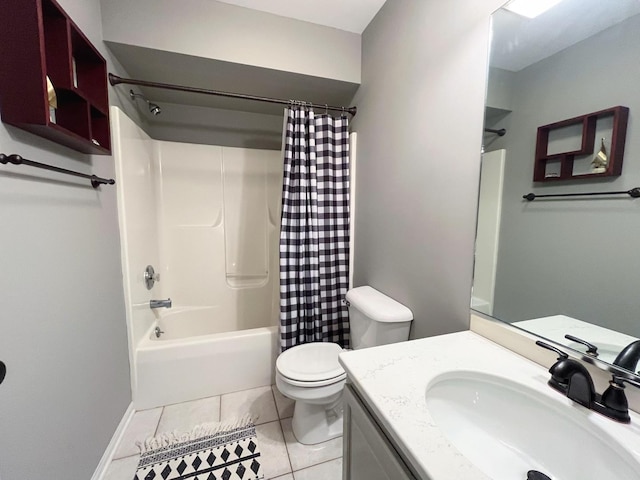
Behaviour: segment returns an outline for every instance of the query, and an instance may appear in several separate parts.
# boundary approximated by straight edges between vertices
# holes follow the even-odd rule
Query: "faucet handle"
[[[545,342],[539,340],[534,343],[539,346],[552,351],[558,354],[558,360],[564,359],[568,359],[568,354],[557,348]]]
[[[538,471],[532,470],[531,470],[527,472],[527,480],[552,480],[548,476]]]
[[[552,351],[558,354],[557,360],[549,369],[552,378],[548,381],[549,386],[566,395],[573,400],[586,406],[590,406],[592,400],[595,392],[592,380],[589,374],[581,363],[573,359],[568,359],[568,354],[557,348],[549,344],[538,340],[536,344],[544,348]]]
[[[636,387],[636,388],[640,388],[640,382],[633,380],[629,378],[623,377],[619,375],[614,374],[612,379],[609,384],[615,383],[620,386],[624,387],[624,383],[627,383]]]
[[[597,357],[598,355],[597,348],[598,347],[584,340],[569,334],[565,334],[564,338],[574,342],[579,343],[587,347],[587,351],[586,354],[591,356],[593,357]]]
[[[596,408],[602,413],[611,418],[621,422],[628,423],[630,419],[628,411],[628,402],[624,391],[625,389],[624,382],[628,383],[640,388],[640,383],[630,379],[614,374],[610,382],[610,386],[604,391],[600,399],[600,405],[604,408]]]

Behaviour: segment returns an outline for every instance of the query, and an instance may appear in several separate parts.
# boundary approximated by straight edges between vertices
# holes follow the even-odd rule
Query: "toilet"
[[[280,354],[276,361],[276,386],[283,395],[294,400],[295,404],[292,426],[293,432],[298,442],[309,445],[323,442],[342,435],[343,426],[342,405],[342,392],[346,377],[346,373],[338,362],[338,356],[343,350],[337,343],[315,342],[293,347]],[[361,286],[348,291],[346,297],[349,307],[351,348],[358,349],[398,342],[408,340],[410,327],[413,316],[412,312],[405,306],[369,286]]]

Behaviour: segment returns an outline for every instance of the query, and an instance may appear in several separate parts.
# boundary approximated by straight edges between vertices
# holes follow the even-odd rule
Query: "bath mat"
[[[265,476],[261,471],[261,456],[257,442],[255,426],[249,417],[245,417],[235,423],[209,424],[198,426],[190,433],[179,435],[172,433],[152,438],[139,445],[142,452],[134,480],[252,480],[261,479]]]

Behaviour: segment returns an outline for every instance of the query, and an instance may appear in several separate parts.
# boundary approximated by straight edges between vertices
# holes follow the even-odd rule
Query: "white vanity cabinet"
[[[347,384],[344,389],[344,425],[343,448],[343,480],[417,480],[406,465],[357,395],[352,385]]]

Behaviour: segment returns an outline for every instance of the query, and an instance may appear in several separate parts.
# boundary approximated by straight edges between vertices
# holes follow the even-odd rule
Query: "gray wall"
[[[0,252],[0,291],[2,295],[2,334],[0,338],[0,359],[7,364],[8,374],[0,389],[0,469],[3,480],[42,479],[89,480],[131,399],[115,188],[107,185],[96,192],[84,182],[27,167],[0,166]],[[16,153],[33,160],[111,178],[114,174],[113,159],[108,156],[87,156],[20,130],[0,123],[0,153]],[[99,1],[95,0],[60,0],[61,4],[97,47],[103,51]],[[110,69],[119,73],[119,67],[111,62]]]
[[[513,321],[562,313],[640,337],[640,325],[637,318],[640,302],[637,286],[640,281],[640,261],[635,244],[640,235],[639,201],[627,198],[524,202],[520,197],[531,191],[539,194],[591,191],[626,190],[640,185],[640,132],[636,118],[640,95],[637,86],[640,70],[636,45],[640,44],[640,16],[624,23],[516,73],[509,131],[504,139],[507,152],[502,221],[494,313],[496,317]],[[617,105],[631,107],[622,176],[600,179],[534,184],[532,180],[537,126],[612,107]]]
[[[177,2],[173,0],[102,0],[103,22],[105,39],[115,42],[231,62],[356,83],[360,83],[360,36],[357,34],[211,0],[184,0]]]
[[[369,284],[411,308],[414,314],[412,337],[423,337],[468,329],[470,295],[486,77],[490,14],[501,4],[502,0],[458,0],[452,1],[388,0],[363,35],[362,84],[354,100],[359,112],[352,126],[358,133],[358,162],[355,235],[355,285]]]

